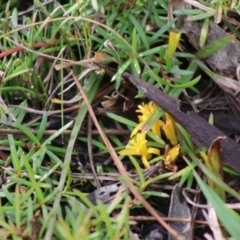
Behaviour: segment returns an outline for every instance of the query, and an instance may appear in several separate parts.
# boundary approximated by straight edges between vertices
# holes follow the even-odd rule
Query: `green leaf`
[[[215,210],[218,217],[221,222],[230,235],[236,239],[240,236],[240,230],[239,226],[240,222],[240,216],[233,210],[229,208],[227,208],[226,203],[221,200],[217,194],[208,187],[206,183],[205,184],[201,178],[200,178],[195,170],[193,170],[193,172],[194,176],[198,183],[203,193],[207,200]]]
[[[159,47],[155,47],[147,50],[140,53],[139,52],[139,57],[151,56],[151,55],[159,53],[160,51],[163,47],[164,46],[157,46]]]
[[[140,180],[139,182],[141,182],[138,184],[144,184],[145,181],[143,172],[140,166],[138,161],[137,161],[135,157],[131,156],[129,156],[130,159],[133,164],[138,175]]]
[[[16,172],[16,173],[20,175],[21,173],[21,169],[20,160],[17,152],[16,149],[13,137],[12,135],[8,135],[8,140],[10,145],[11,155],[12,161],[14,168],[14,169]]]
[[[169,195],[167,193],[152,191],[144,191],[143,194],[145,197],[154,197],[152,196],[163,198],[169,198]]]
[[[176,68],[171,68],[170,73],[180,75],[188,75],[192,74],[192,72],[188,70],[183,70]]]
[[[110,112],[107,112],[106,115],[111,118],[119,122],[131,127],[135,127],[137,124],[134,122],[123,117],[122,117]]]
[[[21,216],[20,201],[20,187],[21,186],[17,185],[15,187],[14,203],[15,213],[15,218],[16,226],[19,230],[21,226]]]
[[[70,127],[73,123],[73,121],[70,122],[65,125],[60,129],[58,130],[52,135],[42,143],[42,147],[48,145],[46,144],[50,144],[52,140],[53,140],[61,134]]]
[[[91,0],[92,5],[93,9],[97,12],[99,11],[99,7],[98,2],[97,0]]]
[[[189,88],[197,84],[201,78],[201,76],[199,76],[194,79],[186,83],[180,84],[173,84],[169,83],[170,86],[174,88],[180,88],[184,89]]]
[[[193,151],[194,151],[194,145],[192,141],[191,136],[189,134],[180,124],[176,123],[175,124],[177,128],[177,132],[179,136],[180,135],[183,137],[178,136],[180,137],[177,138],[187,144],[189,148]]]
[[[151,129],[151,127],[155,124],[158,119],[159,121],[159,118],[163,116],[164,112],[161,108],[157,107],[156,106],[156,110],[154,112],[147,120],[143,125],[141,128],[142,131],[147,132]]]
[[[39,140],[29,129],[22,125],[18,123],[16,123],[16,127],[26,135],[29,139],[30,140],[36,144],[38,146],[42,145],[41,144]]]
[[[111,81],[117,80],[116,81],[116,90],[118,90],[120,86],[123,72],[127,71],[126,70],[132,62],[132,59],[130,59],[124,63],[118,70],[116,74],[112,77]]]
[[[173,19],[166,24],[155,33],[149,40],[149,42],[152,42],[160,37],[162,37],[163,34],[171,28],[176,21],[176,17],[175,19]]]
[[[132,56],[134,56],[137,49],[137,39],[136,28],[134,28],[132,32]]]
[[[197,57],[201,59],[201,58],[205,58],[209,57],[218,51],[224,48],[234,41],[237,38],[233,35],[227,34],[226,35],[210,44],[201,50],[196,54],[196,58]]]
[[[44,202],[44,195],[40,187],[38,182],[36,180],[34,174],[33,169],[30,164],[28,159],[27,158],[24,153],[23,153],[22,157],[27,171],[28,172],[28,176],[31,182],[33,187],[35,188],[36,192],[36,197],[37,197],[40,204],[43,204]]]
[[[184,15],[182,16],[189,15],[195,15],[204,13],[202,10],[198,9],[184,9],[180,10],[177,10],[173,11],[174,14],[179,15]]]
[[[188,21],[196,21],[209,18],[213,16],[214,16],[215,12],[214,14],[214,10],[213,12],[205,13],[200,14],[188,17]]]
[[[37,139],[41,139],[43,136],[44,132],[46,128],[47,120],[47,113],[45,112],[42,117],[42,119],[37,135]]]
[[[225,89],[223,88],[229,89],[229,86],[231,86],[232,90],[237,92],[238,90],[238,82],[234,83],[236,81],[234,81],[230,78],[223,76],[219,74],[217,74],[212,71],[203,63],[199,60],[197,59],[192,60],[210,77],[214,80],[216,84],[218,84],[221,88]],[[228,84],[232,83],[231,84],[231,85]]]
[[[145,48],[148,49],[149,49],[149,44],[148,39],[143,28],[136,19],[133,15],[129,15],[129,18],[133,25],[135,26],[136,30],[140,37],[143,43]]]
[[[209,27],[209,19],[205,19],[203,23],[203,25],[201,31],[199,42],[200,47],[202,48],[204,45],[207,39]]]

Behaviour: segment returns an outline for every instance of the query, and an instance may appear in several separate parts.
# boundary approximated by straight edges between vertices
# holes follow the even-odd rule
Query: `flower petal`
[[[135,127],[130,136],[131,139],[135,134],[136,136],[136,134],[140,129],[144,123],[142,122],[140,123]]]
[[[148,169],[151,167],[145,155],[142,156],[142,161],[145,167]]]
[[[169,37],[169,41],[167,51],[169,58],[171,58],[175,52],[178,46],[180,38],[181,38],[181,32],[179,33],[177,33],[170,31]]]
[[[153,124],[151,128],[152,132],[158,136],[160,139],[161,137],[161,127],[165,125],[163,121],[159,120]]]
[[[175,146],[168,151],[166,155],[165,161],[166,161],[172,164],[173,163],[174,163],[176,159],[179,154],[180,150],[180,146],[179,144]]]
[[[142,142],[146,143],[147,142],[146,139],[146,133],[144,132],[140,132],[142,133],[138,133],[137,137],[137,141],[142,143]]]
[[[125,148],[127,149],[120,150],[118,153],[121,155],[125,156],[138,155],[142,155],[140,153],[135,150],[137,149],[131,148]]]
[[[156,148],[148,148],[147,152],[151,154],[161,155],[160,154],[160,150]]]
[[[166,136],[170,141],[172,145],[176,145],[178,142],[176,135],[174,122],[170,115],[167,113],[166,112],[166,117],[167,119],[166,124],[162,127]]]

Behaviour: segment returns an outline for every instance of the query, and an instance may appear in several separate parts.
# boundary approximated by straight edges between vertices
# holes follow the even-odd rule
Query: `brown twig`
[[[17,46],[13,48],[5,51],[1,53],[0,54],[0,59],[12,54],[16,52],[21,52],[19,51],[25,50],[25,48],[21,46]],[[56,45],[58,40],[54,40],[51,42],[40,42],[33,44],[33,48],[37,48],[46,47],[54,45]]]
[[[156,221],[156,219],[154,217],[150,216],[129,216],[129,219],[133,221]],[[162,217],[165,221],[172,222],[185,222],[187,223],[192,221],[191,219],[183,218],[176,218]],[[193,221],[198,224],[207,225],[209,224],[206,221],[198,220]]]
[[[134,84],[139,90],[143,91],[146,96],[167,112],[179,123],[190,133],[195,143],[200,146],[204,146],[208,148],[211,146],[212,142],[220,136],[222,136],[225,138],[221,141],[222,151],[222,157],[223,163],[227,165],[240,173],[240,149],[239,145],[227,136],[222,132],[213,126],[209,124],[202,118],[194,112],[189,114],[184,113],[180,111],[179,104],[178,100],[168,95],[144,81],[135,77],[129,73],[125,72],[123,76]]]

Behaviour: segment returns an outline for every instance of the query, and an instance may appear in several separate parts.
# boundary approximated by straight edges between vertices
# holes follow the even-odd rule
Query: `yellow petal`
[[[156,107],[155,103],[151,102],[147,103],[149,104],[144,104],[143,102],[143,104],[138,106],[139,110],[136,110],[136,112],[138,112],[142,114],[144,116],[148,118],[151,114],[155,111]]]
[[[142,157],[142,161],[145,167],[148,169],[151,167],[145,155],[143,156]]]
[[[148,148],[147,152],[151,154],[160,155],[160,150],[156,148]]]
[[[144,123],[142,122],[140,122],[134,129],[131,134],[130,137],[131,139],[135,134],[136,136],[136,134],[140,129]]]
[[[170,32],[169,37],[169,41],[167,51],[169,58],[171,58],[175,52],[178,46],[181,35],[181,31],[180,33],[175,33],[171,31]]]
[[[167,152],[165,160],[170,163],[174,163],[176,159],[179,154],[180,150],[180,146],[179,144],[177,145],[172,148]]]
[[[141,112],[139,113],[144,114],[145,113],[147,109],[147,105],[144,103],[141,104],[143,105],[138,105],[138,110],[135,111],[137,112]]]
[[[54,97],[51,101],[52,103],[59,104],[63,104],[63,101],[59,99],[55,98]]]
[[[138,142],[142,142],[146,143],[147,142],[146,139],[146,133],[144,132],[140,132],[139,134],[138,132],[137,139]]]
[[[140,152],[137,152],[135,148],[127,148],[122,150],[121,149],[118,153],[121,155],[126,156],[138,155],[142,155],[138,153]]]
[[[146,122],[148,120],[149,116],[145,114],[144,115],[138,116],[139,122]]]
[[[172,145],[176,145],[178,142],[176,135],[174,122],[170,115],[166,113],[166,117],[167,119],[166,124],[162,127],[166,136],[170,141]]]
[[[155,122],[151,128],[152,132],[157,135],[157,136],[161,138],[161,127],[164,126],[164,122],[160,120],[157,120],[159,121]]]

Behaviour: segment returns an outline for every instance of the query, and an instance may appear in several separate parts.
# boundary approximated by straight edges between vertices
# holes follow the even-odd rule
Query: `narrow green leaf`
[[[166,144],[163,139],[158,136],[154,133],[150,131],[147,133],[147,137],[148,136],[152,139],[157,143],[159,148],[163,148],[167,145]]]
[[[21,226],[21,216],[20,201],[20,185],[17,184],[15,187],[14,203],[15,213],[15,220],[16,226],[19,230]]]
[[[188,17],[188,20],[191,21],[196,21],[209,18],[213,16],[214,16],[215,12],[214,14],[214,10],[213,12],[205,13],[200,14]]]
[[[149,40],[149,42],[152,42],[160,37],[162,37],[163,33],[164,33],[169,30],[169,27],[170,29],[175,22],[176,22],[176,18],[174,19],[173,19],[166,24],[155,33]]]
[[[137,59],[138,58],[133,58],[132,60],[132,64],[129,66],[133,66],[133,71],[134,69],[133,73],[136,73],[133,75],[138,75],[139,76],[141,72],[141,68]]]
[[[99,11],[99,7],[98,2],[97,0],[91,0],[92,5],[93,9],[97,12]]]
[[[144,184],[145,181],[143,172],[140,166],[138,161],[137,161],[135,157],[131,156],[129,156],[130,159],[133,164],[136,171],[138,175],[140,180],[139,182],[141,185]]]
[[[133,25],[135,26],[136,30],[140,37],[143,43],[145,48],[148,49],[149,49],[149,44],[148,39],[143,28],[136,19],[133,15],[129,15],[129,18]]]
[[[38,182],[36,181],[33,170],[30,164],[28,159],[26,157],[24,153],[23,152],[23,156],[22,156],[26,169],[28,173],[28,177],[30,178],[32,185],[35,188],[36,192],[36,197],[37,197],[40,204],[43,204],[44,202],[44,195],[40,187]]]
[[[104,222],[106,229],[108,237],[109,236],[113,235],[113,230],[112,225],[113,227],[109,214],[108,216],[106,207],[101,201],[97,200],[97,204],[100,215],[99,216],[101,220],[102,221]]]
[[[46,139],[42,145],[42,147],[48,145],[46,144],[50,144],[52,140],[53,140],[61,134],[70,127],[73,123],[73,121],[70,122],[65,125],[60,129],[57,131],[47,139]]]
[[[12,193],[10,193],[5,185],[3,185],[2,188],[2,190],[5,195],[5,196],[10,204],[13,206],[14,206],[14,197]]]
[[[8,135],[8,140],[10,145],[11,155],[12,161],[14,168],[14,169],[16,172],[16,173],[20,175],[21,173],[21,169],[20,160],[17,153],[13,137],[12,135]]]
[[[0,92],[11,92],[18,91],[31,94],[33,96],[38,98],[38,94],[32,90],[30,89],[25,88],[23,87],[14,86],[10,87],[4,87],[0,88]],[[8,80],[10,80],[9,78]]]
[[[199,60],[197,59],[192,60],[210,77],[222,88],[230,89],[229,88],[231,82],[231,86],[232,90],[237,92],[238,90],[238,86],[237,84],[238,82],[235,84],[233,80],[230,78],[223,76],[212,71],[203,63]]]
[[[201,76],[199,76],[194,79],[186,83],[180,84],[173,84],[169,83],[170,86],[174,88],[180,88],[184,89],[189,88],[197,84],[201,78]]]
[[[171,68],[170,73],[180,75],[188,75],[192,74],[192,72],[188,70],[183,70],[176,68]]]
[[[132,59],[130,59],[126,61],[118,70],[116,74],[112,77],[111,81],[117,80],[116,81],[116,90],[118,90],[120,86],[123,72],[127,71],[126,70],[132,62]]]
[[[189,156],[198,166],[204,173],[207,177],[212,179],[215,183],[228,193],[230,194],[237,199],[240,200],[240,194],[236,191],[228,186],[227,184],[217,177],[212,172],[208,170],[206,166],[197,158],[195,153],[190,150],[190,149],[186,147],[186,151],[187,151]],[[186,162],[188,160],[184,155],[183,158]]]
[[[135,52],[137,49],[137,39],[136,28],[134,28],[132,32],[132,56],[135,56]]]
[[[34,215],[33,217],[34,211],[33,206],[33,202],[31,197],[30,196],[27,200],[27,225],[31,232],[32,230],[32,224],[33,226],[32,222]]]
[[[137,124],[134,122],[123,117],[122,117],[110,112],[107,112],[106,115],[111,118],[119,122],[131,127],[135,127]]]
[[[139,53],[139,57],[142,57],[151,56],[151,55],[159,53],[160,51],[163,47],[164,46],[157,46],[159,47],[155,47],[147,50],[143,52]],[[164,57],[164,52],[163,55]]]
[[[198,175],[196,171],[194,169],[193,172],[194,176],[198,183],[204,195],[208,201],[215,210],[219,219],[226,229],[230,235],[236,239],[240,236],[240,230],[239,226],[240,222],[240,216],[233,210],[226,207],[225,202],[224,202],[220,199],[218,195],[208,187]]]
[[[169,198],[169,194],[161,192],[151,191],[144,191],[143,194],[145,197],[154,197],[152,196],[163,198]]]
[[[206,41],[208,35],[209,25],[209,19],[205,19],[203,23],[203,25],[201,31],[199,42],[200,47],[203,47]]]
[[[36,139],[41,139],[43,136],[44,132],[46,128],[47,120],[47,113],[45,112],[42,117],[42,120],[40,125],[39,128],[38,132],[36,137],[38,138]]]
[[[146,187],[155,182],[159,181],[163,179],[168,178],[172,176],[174,176],[172,172],[168,172],[170,173],[165,173],[158,175],[154,177],[149,178],[151,179],[145,180],[145,181],[143,185],[141,187],[144,189],[146,189]]]
[[[93,145],[99,148],[100,152],[102,150],[103,151],[107,151],[107,149],[105,145],[100,141],[92,139],[92,145]],[[89,138],[83,137],[79,137],[78,139],[87,143],[88,139]]]
[[[180,124],[176,123],[175,124],[177,128],[177,134],[178,132],[184,137],[179,137],[178,139],[182,139],[184,138],[184,142],[185,140],[187,144],[192,151],[194,151],[194,145],[192,141],[191,136],[189,134]]]
[[[224,48],[234,41],[237,38],[233,35],[227,34],[221,38],[217,40],[205,47],[196,54],[196,58],[197,57],[201,59],[201,58],[205,58],[209,57],[218,51]]]
[[[151,128],[156,122],[157,120],[158,122],[159,118],[163,116],[164,112],[161,108],[157,107],[156,106],[156,110],[154,112],[147,120],[143,125],[141,128],[142,131],[147,132],[151,129]]]
[[[24,126],[18,123],[16,123],[16,127],[21,131],[27,136],[28,136],[29,140],[30,140],[36,144],[38,146],[42,145],[41,144],[37,137],[27,128]]]
[[[198,9],[184,9],[180,10],[177,10],[173,11],[174,14],[179,15],[185,15],[183,16],[188,15],[196,15],[204,13],[202,10]]]

